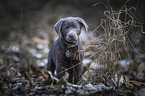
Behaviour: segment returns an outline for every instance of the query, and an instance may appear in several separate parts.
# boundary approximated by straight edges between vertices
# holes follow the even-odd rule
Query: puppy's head
[[[68,43],[73,43],[77,42],[78,38],[78,36],[79,36],[81,32],[81,28],[84,27],[87,32],[88,27],[84,20],[78,17],[68,17],[63,19],[62,19],[57,22],[54,27],[56,32],[60,35],[62,35]]]

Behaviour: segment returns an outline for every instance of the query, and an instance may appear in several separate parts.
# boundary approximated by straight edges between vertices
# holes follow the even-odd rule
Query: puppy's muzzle
[[[76,42],[78,38],[77,34],[75,33],[77,32],[69,32],[66,37],[66,40],[69,42]]]
[[[71,33],[67,35],[72,39],[75,39],[76,37],[77,36],[73,33]]]

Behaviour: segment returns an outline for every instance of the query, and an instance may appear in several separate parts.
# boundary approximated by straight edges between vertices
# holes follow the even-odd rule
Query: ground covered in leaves
[[[37,42],[35,43],[35,48],[28,48],[24,50],[24,49],[17,45],[11,45],[9,46],[6,44],[0,47],[2,55],[1,53],[0,56],[1,56],[0,63],[0,95],[3,96],[7,95],[11,96],[16,95],[35,95],[39,96],[40,95],[44,96],[49,95],[94,95],[94,94],[110,96],[116,95],[125,96],[131,95],[142,96],[142,94],[145,94],[145,67],[144,62],[145,58],[145,54],[138,55],[135,60],[128,61],[124,60],[120,60],[119,70],[118,68],[119,73],[122,73],[122,75],[114,74],[113,79],[106,71],[106,75],[100,75],[102,74],[96,75],[99,73],[95,71],[97,70],[101,70],[101,66],[97,65],[97,64],[96,60],[87,59],[87,58],[90,54],[86,52],[85,54],[84,65],[89,64],[91,61],[91,66],[85,71],[82,77],[82,78],[78,84],[72,84],[68,83],[66,78],[67,76],[59,80],[51,75],[46,69],[47,59],[47,54],[49,50],[47,45],[43,43]],[[34,37],[36,40],[44,41],[39,38]]]

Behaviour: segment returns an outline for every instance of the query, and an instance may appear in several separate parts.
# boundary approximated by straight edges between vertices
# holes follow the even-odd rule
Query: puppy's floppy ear
[[[60,19],[54,26],[55,31],[60,35],[61,27],[62,27],[63,19]]]
[[[84,30],[88,31],[88,26],[85,21],[81,18],[80,17],[76,17],[76,19],[80,24],[81,22],[81,25],[86,29]]]

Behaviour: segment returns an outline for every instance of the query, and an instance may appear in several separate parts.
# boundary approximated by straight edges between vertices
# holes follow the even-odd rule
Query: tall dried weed
[[[89,51],[93,52],[93,53],[89,58],[97,59],[97,64],[104,67],[99,71],[98,75],[99,77],[103,77],[103,76],[107,78],[110,77],[114,77],[117,73],[118,68],[117,65],[118,65],[120,60],[125,59],[129,59],[130,56],[129,51],[129,47],[127,46],[132,46],[136,52],[137,52],[133,45],[130,41],[128,37],[129,32],[133,32],[132,31],[134,27],[140,28],[143,33],[143,29],[142,25],[135,16],[136,15],[132,12],[137,10],[133,7],[129,8],[125,5],[127,2],[125,2],[125,3],[122,8],[118,11],[114,11],[111,7],[109,7],[104,4],[106,7],[106,11],[104,11],[104,14],[106,18],[101,20],[101,24],[91,33],[94,34],[99,31],[96,31],[101,28],[103,29],[100,36],[95,40],[91,41],[86,50]],[[96,3],[95,5],[97,5]]]

